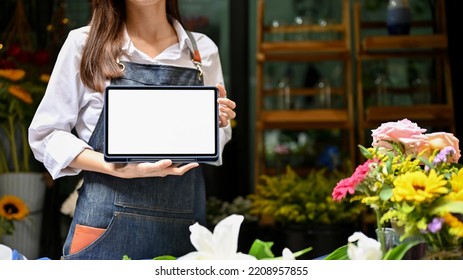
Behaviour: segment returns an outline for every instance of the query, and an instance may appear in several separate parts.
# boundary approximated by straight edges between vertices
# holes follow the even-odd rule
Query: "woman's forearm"
[[[102,153],[89,149],[85,149],[68,165],[73,168],[82,170],[102,173],[106,174],[113,175],[111,170],[114,170],[110,166],[104,159],[104,157]]]

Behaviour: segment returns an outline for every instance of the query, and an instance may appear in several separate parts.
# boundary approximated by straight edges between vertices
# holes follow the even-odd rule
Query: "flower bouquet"
[[[385,244],[384,228],[389,226],[395,229],[400,238],[398,242],[411,244],[422,243],[426,244],[427,252],[426,259],[451,258],[445,253],[451,250],[452,254],[461,257],[463,242],[463,166],[457,163],[460,157],[459,141],[453,134],[444,132],[426,133],[426,129],[420,128],[417,124],[405,119],[399,121],[384,123],[372,132],[373,143],[371,148],[359,147],[366,160],[363,164],[359,165],[351,176],[338,182],[332,193],[333,199],[339,201],[348,198],[352,201],[360,201],[370,207],[376,213],[377,231],[383,257],[387,251]]]

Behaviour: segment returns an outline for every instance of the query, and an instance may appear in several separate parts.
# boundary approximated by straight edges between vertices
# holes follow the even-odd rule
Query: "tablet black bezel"
[[[154,86],[122,85],[110,85],[106,87],[104,94],[104,106],[103,110],[104,116],[104,159],[108,162],[154,162],[163,159],[170,159],[174,162],[178,163],[199,162],[216,162],[219,158],[220,147],[219,142],[219,113],[217,99],[219,96],[219,91],[217,87],[209,86]],[[215,149],[214,153],[208,154],[198,154],[194,153],[188,154],[174,154],[170,153],[160,154],[109,154],[108,149],[109,145],[108,132],[108,102],[110,97],[109,90],[183,90],[187,91],[194,90],[212,90],[214,93],[214,104],[211,104],[214,108],[215,119],[214,126],[215,131],[214,136]]]

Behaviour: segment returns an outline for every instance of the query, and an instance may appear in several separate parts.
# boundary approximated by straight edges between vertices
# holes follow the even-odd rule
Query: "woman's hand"
[[[170,175],[179,176],[200,165],[197,163],[189,163],[184,165],[174,164],[172,160],[166,159],[155,162],[129,163],[129,164],[114,163],[106,162],[102,153],[88,149],[84,149],[71,163],[69,167],[84,170],[102,173],[122,178],[126,178],[159,177],[164,177]]]
[[[154,177],[165,177],[169,175],[173,175],[180,176],[184,174],[188,171],[198,166],[198,163],[190,163],[183,165],[173,164],[172,160],[165,159],[155,162],[132,163],[126,164],[118,164],[110,163],[109,167],[111,175],[123,178],[131,178]]]
[[[219,89],[219,97],[217,101],[219,105],[219,115],[220,127],[224,127],[228,126],[230,120],[235,118],[237,114],[233,111],[236,107],[236,103],[226,97],[226,91],[223,85],[219,84],[217,84],[217,88]]]

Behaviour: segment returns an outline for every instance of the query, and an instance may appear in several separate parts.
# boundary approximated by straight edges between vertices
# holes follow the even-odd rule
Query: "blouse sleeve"
[[[204,72],[204,84],[208,86],[216,86],[217,84],[221,84],[225,86],[219,52],[219,50],[217,46],[210,38],[203,34],[198,33],[194,33],[201,54],[202,60],[202,69]],[[226,144],[231,140],[232,134],[232,130],[230,124],[227,126],[219,129],[220,149],[220,153],[218,162],[210,163],[213,165],[222,165],[222,154]]]
[[[29,128],[29,144],[36,159],[44,164],[45,167],[54,179],[68,175],[75,175],[81,171],[67,167],[74,158],[86,148],[91,148],[86,142],[78,138],[72,131],[76,124],[80,108],[80,101],[84,91],[84,86],[80,79],[79,70],[82,47],[86,37],[86,33],[81,29],[70,32],[63,45],[58,56],[45,93],[41,103],[40,103]]]

